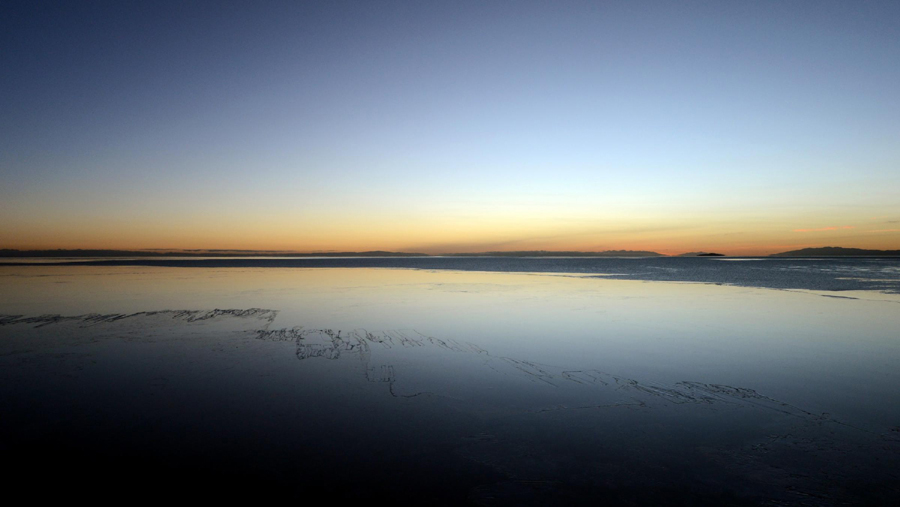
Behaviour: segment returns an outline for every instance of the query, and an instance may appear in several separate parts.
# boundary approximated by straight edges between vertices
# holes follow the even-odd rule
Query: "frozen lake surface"
[[[306,267],[287,267],[279,260],[233,261],[116,261],[126,265],[0,265],[0,380],[2,452],[14,466],[7,478],[43,497],[60,499],[83,493],[110,500],[124,495],[166,499],[174,494],[201,499],[366,499],[376,497],[454,505],[828,505],[893,503],[900,495],[900,329],[899,260],[845,260],[601,259],[519,259],[476,259],[439,260],[345,259],[304,260]]]

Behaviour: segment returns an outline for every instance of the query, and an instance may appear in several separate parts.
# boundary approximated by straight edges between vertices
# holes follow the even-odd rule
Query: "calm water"
[[[821,260],[431,258],[427,259],[354,259],[161,261],[115,261],[127,265],[0,266],[0,379],[2,451],[14,465],[10,481],[34,488],[35,495],[60,499],[80,490],[108,500],[125,495],[165,500],[175,492],[199,499],[289,499],[389,497],[396,500],[479,505],[605,504],[612,505],[879,505],[896,500],[900,466],[900,295],[900,261],[887,259]],[[58,488],[40,488],[50,477]]]
[[[615,279],[700,282],[783,289],[804,289],[833,291],[860,290],[900,293],[900,258],[714,258],[705,257],[614,258],[558,257],[529,258],[523,257],[381,257],[359,258],[245,258],[93,259],[34,259],[27,262],[70,264],[74,262],[99,266],[195,267],[220,268],[224,267],[369,268],[405,268],[468,271],[594,274]],[[5,259],[6,263],[22,262],[16,259]]]

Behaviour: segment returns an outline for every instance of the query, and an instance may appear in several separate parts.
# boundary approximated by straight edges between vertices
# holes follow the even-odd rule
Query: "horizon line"
[[[203,248],[180,249],[176,248],[140,248],[136,249],[104,248],[0,248],[0,257],[12,258],[21,257],[41,257],[70,256],[80,254],[86,257],[128,255],[138,254],[148,256],[176,256],[180,255],[196,257],[211,256],[265,256],[269,257],[288,256],[314,257],[319,256],[405,256],[428,257],[453,256],[558,256],[601,256],[614,257],[618,254],[633,257],[723,256],[740,257],[769,257],[787,253],[813,250],[856,251],[874,254],[884,253],[893,255],[900,254],[900,250],[869,249],[855,247],[824,246],[793,249],[764,254],[744,254],[738,255],[702,250],[691,251],[675,254],[660,253],[656,251],[623,249],[595,250],[495,250],[472,252],[449,252],[431,253],[396,250],[315,250],[311,251],[266,249],[262,250],[245,249]]]

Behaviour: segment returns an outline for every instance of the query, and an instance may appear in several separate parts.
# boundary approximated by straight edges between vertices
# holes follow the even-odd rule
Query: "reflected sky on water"
[[[154,414],[156,429],[119,435],[127,449],[185,438],[184,447],[204,457],[217,445],[210,434],[240,442],[257,433],[259,419],[267,420],[261,464],[313,455],[340,469],[358,459],[359,445],[373,445],[420,472],[425,485],[437,473],[433,458],[415,457],[414,449],[454,456],[444,464],[453,467],[475,463],[491,472],[487,480],[461,473],[468,501],[487,506],[490,498],[554,499],[564,490],[588,497],[650,484],[690,497],[692,480],[741,499],[761,485],[733,478],[756,472],[775,498],[786,493],[785,479],[771,470],[794,469],[814,478],[787,485],[814,490],[835,477],[823,462],[838,457],[862,471],[882,490],[892,472],[875,467],[870,450],[879,449],[881,461],[897,458],[893,436],[900,422],[897,399],[900,315],[895,295],[860,291],[824,292],[765,289],[693,283],[652,282],[552,274],[354,268],[310,269],[10,266],[0,268],[0,332],[4,378],[3,395],[14,409],[6,424],[28,425],[35,440],[77,411],[83,418],[68,430],[84,441],[106,442],[84,428],[133,422],[146,430],[146,414]],[[314,441],[334,432],[356,442],[353,447],[321,448]],[[548,491],[522,488],[523,477],[554,484]],[[677,480],[658,467],[694,470]],[[365,491],[380,491],[392,482],[386,475]],[[837,477],[855,485],[860,479],[841,470]],[[832,493],[837,499],[851,494],[846,484]],[[627,453],[636,445],[645,449],[640,460]],[[538,465],[525,449],[544,454]],[[197,435],[213,413],[217,422]],[[648,484],[622,477],[632,471]],[[424,499],[436,486],[418,492]],[[796,452],[810,457],[793,462]],[[140,403],[128,395],[142,392]]]

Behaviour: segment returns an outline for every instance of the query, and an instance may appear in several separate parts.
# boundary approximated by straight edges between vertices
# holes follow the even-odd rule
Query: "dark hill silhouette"
[[[770,255],[770,257],[900,257],[900,250],[880,250],[837,247],[820,247],[816,248],[806,248],[798,250],[784,252]]]
[[[214,250],[172,250],[156,249],[131,251],[125,250],[77,249],[31,250],[0,249],[0,258],[95,258],[128,257],[154,258],[169,257],[294,257],[298,258],[311,257],[425,257],[429,254],[382,251],[348,252],[317,252],[305,253],[277,251],[231,250],[218,249]],[[440,254],[446,256],[491,256],[514,257],[663,257],[658,252],[622,250],[611,250],[599,252],[559,251],[524,251],[502,252],[460,253]]]
[[[663,257],[664,255],[656,252],[648,251],[616,250],[612,250],[596,252],[572,251],[548,251],[541,250],[537,251],[501,251],[474,253],[466,253],[444,254],[450,256],[457,256],[461,257],[470,256],[487,256],[510,257]]]
[[[99,250],[77,249],[31,250],[0,249],[0,258],[45,257],[95,258],[116,257],[240,257],[383,257],[406,256],[424,256],[428,254],[382,251],[348,252],[323,252],[305,253],[274,251],[233,250],[164,250],[160,249],[131,251],[127,250]]]
[[[678,257],[701,257],[724,256],[724,254],[707,252],[697,251],[699,252],[689,252],[678,255]]]

